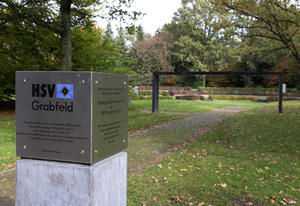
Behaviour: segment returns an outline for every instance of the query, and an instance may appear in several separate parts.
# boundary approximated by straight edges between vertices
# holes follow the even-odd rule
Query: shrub
[[[160,94],[163,96],[169,96],[169,92],[167,91],[160,91]]]
[[[133,88],[129,88],[128,92],[128,96],[131,97],[137,96],[136,95]]]
[[[242,96],[226,95],[210,95],[210,98],[213,100],[244,100],[257,101],[258,97],[252,96]]]
[[[152,96],[135,96],[131,98],[134,100],[152,100]],[[164,100],[168,99],[169,100],[173,100],[176,98],[169,96],[159,96],[159,100]]]
[[[181,100],[204,100],[204,96],[194,95],[184,95],[182,96],[176,96],[176,99]]]
[[[139,92],[139,96],[151,96],[152,94],[152,90],[140,90]],[[159,93],[159,95],[166,96],[170,95],[169,94],[169,92],[165,90],[160,90]]]

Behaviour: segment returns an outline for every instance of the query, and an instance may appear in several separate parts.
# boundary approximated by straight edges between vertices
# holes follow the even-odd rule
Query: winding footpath
[[[243,107],[225,107],[223,108],[203,113],[193,114],[184,119],[169,122],[155,127],[151,129],[147,129],[143,131],[137,132],[129,136],[128,162],[128,168],[129,176],[139,172],[146,168],[146,167],[159,161],[170,153],[184,146],[190,142],[216,127],[222,121],[234,115],[244,109]],[[15,190],[15,169],[0,173],[0,206],[14,206]],[[154,147],[154,150],[131,151],[131,145],[142,139],[146,139],[155,140],[156,138],[160,140],[167,140],[160,145],[159,148]],[[134,158],[135,154],[139,157],[139,161]],[[146,142],[145,145],[147,147]]]

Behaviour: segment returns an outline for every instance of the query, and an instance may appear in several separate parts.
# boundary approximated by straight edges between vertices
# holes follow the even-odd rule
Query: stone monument
[[[126,75],[120,75],[90,72],[16,72],[16,154],[22,158],[17,163],[16,206],[29,205],[57,205],[88,205],[92,206],[101,205],[126,205],[127,154],[123,152],[128,146],[128,79]]]

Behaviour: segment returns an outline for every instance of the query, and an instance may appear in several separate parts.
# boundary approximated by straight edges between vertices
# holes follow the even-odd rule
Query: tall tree
[[[122,51],[117,41],[113,39],[107,38],[107,34],[104,34],[103,29],[93,27],[89,27],[84,29],[80,28],[73,30],[73,66],[73,70],[78,70],[97,71],[113,73],[131,73],[132,68],[135,61],[132,57],[131,59],[128,54]]]
[[[153,37],[149,35],[142,41],[137,41],[133,47],[133,56],[137,58],[138,62],[135,68],[136,71],[139,75],[140,79],[140,83],[144,85],[150,85],[152,78],[152,72],[159,72],[166,71],[170,72],[175,70],[174,69],[171,64],[170,48],[171,46],[169,38],[171,36],[165,32],[160,34]]]
[[[94,12],[97,6],[101,5],[108,8],[108,15],[105,17],[112,18],[122,17],[126,15],[136,19],[138,12],[129,13],[126,9],[126,6],[130,6],[131,0],[120,0],[112,3],[107,0],[64,0],[43,0],[45,1],[37,0],[0,0],[0,7],[1,11],[0,20],[0,27],[4,26],[9,22],[21,24],[26,24],[33,27],[40,26],[46,28],[60,36],[61,44],[61,50],[60,54],[61,64],[61,70],[71,70],[72,62],[72,52],[71,31],[71,27],[77,25],[86,25],[92,23],[91,18],[95,16]]]
[[[215,7],[217,9],[222,13],[226,12],[232,15],[231,21],[227,25],[235,29],[235,34],[243,38],[258,38],[268,39],[274,42],[269,48],[264,48],[267,50],[277,50],[284,49],[288,50],[298,63],[300,62],[300,2],[297,0],[271,0],[255,1],[233,0],[212,0]]]
[[[238,52],[236,39],[230,35],[231,30],[223,27],[223,20],[228,18],[225,13],[221,15],[215,11],[210,1],[208,0],[182,0],[182,6],[175,15],[171,24],[165,26],[165,30],[169,31],[169,33],[173,35],[174,42],[172,50],[173,63],[177,71],[216,71],[225,69],[228,65],[240,60],[240,56]]]

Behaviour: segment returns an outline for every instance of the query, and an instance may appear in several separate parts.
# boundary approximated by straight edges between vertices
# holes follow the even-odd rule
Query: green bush
[[[128,92],[128,96],[131,97],[137,96],[136,95],[133,88],[129,88]]]
[[[169,92],[164,90],[165,91],[160,91],[160,94],[163,96],[169,96]]]
[[[152,90],[143,90],[139,91],[139,96],[151,96],[152,94]],[[166,96],[170,95],[169,94],[169,92],[165,90],[160,90],[159,93],[159,95]]]
[[[241,88],[223,87],[198,87],[198,90],[201,91],[234,91],[241,91],[258,92],[278,92],[278,87],[274,88],[264,88],[260,87],[254,88]],[[287,92],[300,92],[300,88],[287,88]]]
[[[152,98],[152,96],[136,96],[132,97],[132,100],[151,100]],[[159,99],[162,100],[171,100],[176,99],[174,97],[170,96],[159,96]]]
[[[204,97],[203,96],[195,95],[186,95],[182,96],[176,96],[176,99],[179,100],[204,100]]]
[[[152,95],[152,91],[150,90],[142,90],[140,91],[139,91],[138,95],[139,93],[139,97],[140,96]]]
[[[250,96],[242,96],[226,95],[210,95],[210,99],[215,100],[244,100],[257,101],[258,99],[258,97]]]

